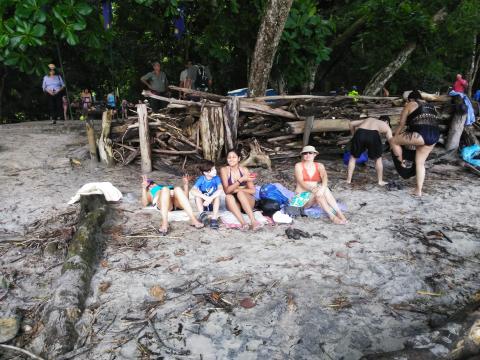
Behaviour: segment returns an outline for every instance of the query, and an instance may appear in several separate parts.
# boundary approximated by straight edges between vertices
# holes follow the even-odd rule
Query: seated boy
[[[192,195],[195,197],[195,201],[199,212],[201,212],[199,218],[202,222],[207,221],[207,211],[213,211],[210,222],[210,227],[214,229],[218,229],[218,215],[220,203],[220,195],[222,194],[223,190],[220,177],[218,176],[213,162],[209,161],[206,161],[198,167],[203,174],[197,179],[191,191]]]

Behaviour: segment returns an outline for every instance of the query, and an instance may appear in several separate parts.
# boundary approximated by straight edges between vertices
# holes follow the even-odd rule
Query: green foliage
[[[51,51],[45,50],[57,41],[65,40],[71,46],[77,45],[81,40],[81,36],[87,33],[86,29],[89,22],[91,26],[90,32],[87,36],[89,40],[87,44],[99,47],[100,43],[92,33],[100,28],[99,20],[96,20],[97,26],[91,22],[89,16],[93,10],[87,1],[67,0],[56,1],[48,0],[3,0],[1,5],[2,15],[0,23],[0,61],[9,66],[17,68],[24,72],[41,74],[46,66],[48,56],[52,58]]]
[[[331,50],[326,45],[326,38],[333,33],[333,23],[329,20],[323,19],[318,12],[315,1],[311,0],[296,0],[293,4],[282,35],[275,66],[277,71],[281,73],[289,86],[294,87],[301,85],[309,79],[311,68],[328,59]]]

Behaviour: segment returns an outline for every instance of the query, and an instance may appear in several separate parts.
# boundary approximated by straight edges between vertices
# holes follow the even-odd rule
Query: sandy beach
[[[87,159],[83,126],[48,125],[44,122],[0,126],[0,213],[0,274],[10,285],[0,293],[1,310],[15,309],[23,320],[16,344],[28,348],[38,326],[37,319],[59,276],[69,237],[74,230],[80,205],[67,205],[68,201],[84,183],[108,180],[122,192],[123,200],[111,204],[111,215],[103,228],[104,248],[86,300],[86,308],[76,328],[79,335],[77,348],[83,350],[74,359],[123,359],[158,358],[175,359],[358,359],[380,353],[426,348],[432,358],[440,358],[449,352],[462,324],[451,318],[472,301],[480,290],[478,271],[480,264],[479,177],[454,164],[437,163],[428,169],[423,198],[409,196],[415,180],[401,181],[395,173],[389,156],[384,157],[385,179],[398,181],[404,188],[390,191],[376,184],[373,163],[357,168],[351,187],[345,182],[346,168],[338,157],[317,157],[326,166],[332,191],[337,199],[346,205],[349,222],[346,226],[333,225],[326,219],[296,218],[292,226],[312,234],[311,238],[289,239],[284,235],[288,225],[266,226],[258,232],[245,232],[223,228],[194,230],[185,222],[173,222],[170,234],[164,237],[156,233],[160,220],[160,212],[142,209],[140,203],[140,171],[138,165],[108,169]],[[296,158],[274,163],[274,170],[256,169],[259,183],[279,182],[293,190],[293,166]],[[175,173],[157,170],[148,176],[167,183],[176,178]],[[52,246],[44,246],[52,239],[61,239]],[[34,329],[25,331],[25,323]]]

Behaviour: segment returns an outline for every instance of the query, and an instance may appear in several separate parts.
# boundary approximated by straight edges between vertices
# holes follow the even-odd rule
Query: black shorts
[[[374,130],[369,130],[359,128],[355,133],[352,140],[351,153],[354,158],[359,158],[362,153],[366,150],[368,150],[368,158],[375,160],[381,157],[382,153],[383,147],[380,135],[378,131]]]

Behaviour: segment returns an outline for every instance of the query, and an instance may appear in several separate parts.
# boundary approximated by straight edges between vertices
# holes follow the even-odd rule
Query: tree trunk
[[[349,131],[349,127],[350,119],[315,119],[312,126],[310,131],[311,133],[330,132],[342,132]],[[295,121],[293,122],[287,122],[288,132],[290,134],[303,134],[305,127],[305,121]],[[396,125],[399,121],[399,116],[392,116],[391,121],[392,126]]]
[[[408,59],[411,53],[415,50],[416,46],[416,42],[411,42],[400,52],[396,59],[391,62],[384,68],[377,72],[366,86],[364,91],[364,95],[374,96],[380,93],[388,81],[403,65]]]
[[[145,104],[139,104],[137,106],[139,129],[140,150],[141,154],[141,169],[143,174],[151,173],[152,169],[151,152],[149,129],[148,122],[147,109]]]
[[[459,146],[461,136],[464,129],[465,119],[466,121],[467,114],[459,114],[455,113],[451,121],[450,127],[447,140],[445,147],[445,150],[448,151],[457,149]]]
[[[416,46],[416,42],[410,42],[403,48],[395,60],[390,63],[384,68],[377,72],[366,86],[364,91],[364,95],[369,95],[373,96],[381,92],[385,85],[388,81],[403,65],[408,59],[411,53],[415,50]],[[436,24],[443,20],[445,18],[446,14],[445,8],[441,8],[433,17],[433,23]]]
[[[480,51],[477,40],[477,34],[476,31],[473,35],[473,42],[470,66],[468,71],[466,75],[466,79],[468,82],[467,94],[470,98],[472,95],[472,90],[476,75],[478,68],[480,57],[479,51]]]
[[[223,108],[203,107],[199,120],[200,124],[200,134],[202,145],[204,159],[210,160],[216,162],[220,158],[224,144],[224,127]]]
[[[268,0],[261,25],[258,34],[256,44],[250,70],[249,85],[250,96],[263,96],[265,92],[268,82],[274,58],[293,0]]]

